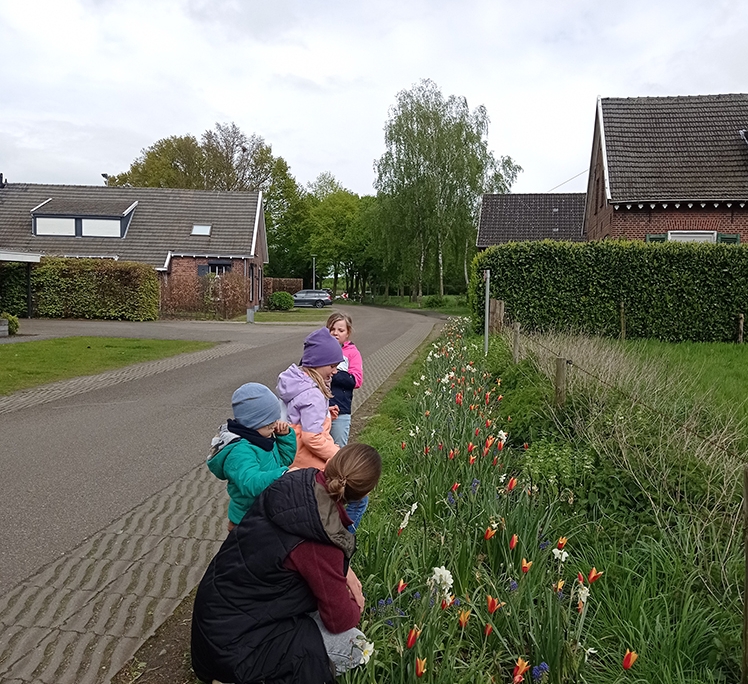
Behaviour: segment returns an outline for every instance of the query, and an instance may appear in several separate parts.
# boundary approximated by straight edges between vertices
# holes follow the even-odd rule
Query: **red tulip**
[[[464,629],[469,619],[471,613],[471,609],[464,609],[460,611],[458,621],[461,628]]]
[[[557,547],[559,550],[563,550],[568,540],[567,538],[562,536],[563,537],[560,537],[557,543]]]
[[[447,608],[453,604],[454,602],[454,597],[450,596],[446,599],[443,599],[441,603],[441,609],[443,610]]]
[[[504,601],[500,603],[500,602],[492,596],[488,595],[487,598],[487,605],[489,614],[492,614],[505,605]]]
[[[443,449],[443,443],[439,443],[438,446],[439,451],[442,451]]]
[[[598,572],[594,566],[593,567],[590,571],[587,578],[589,583],[591,584],[601,577],[600,576],[603,574],[603,570]]]
[[[522,572],[526,574],[529,570],[531,567],[533,563],[533,561],[527,561],[524,557],[522,560],[521,566]]]
[[[487,622],[484,629],[484,636],[488,636],[492,633],[493,629],[492,625],[488,624]]]
[[[455,453],[453,449],[452,448],[449,452],[448,457],[451,460],[453,460],[455,455]]]
[[[469,464],[472,465],[473,465],[476,459],[476,457],[472,455],[471,455],[469,459]]]
[[[406,448],[406,442],[403,441],[401,444],[402,451],[403,450],[407,449]]]
[[[412,627],[409,631],[406,644],[408,649],[411,649],[416,643],[417,639],[421,632],[421,630],[416,627]]]
[[[484,539],[487,540],[491,539],[496,533],[496,530],[490,527],[488,527],[485,532],[484,535]]]
[[[510,493],[516,486],[518,482],[516,477],[511,477],[508,482],[507,488]]]
[[[463,402],[463,396],[461,392],[458,392],[455,397],[455,401],[458,406],[462,406]]]
[[[527,450],[529,449],[529,445],[526,441],[523,445],[523,447],[526,451]]]
[[[584,577],[582,573],[580,572],[578,572],[577,578],[580,584],[584,584]]]
[[[518,535],[514,533],[510,539],[509,544],[510,550],[514,550],[518,541]]]
[[[627,650],[623,660],[623,668],[626,670],[630,669],[638,658],[638,654],[634,651]]]
[[[428,454],[430,450],[430,448],[429,446],[425,446],[424,449],[424,454]]]
[[[430,410],[426,410],[424,415],[426,416],[424,417],[429,417],[430,415]]]
[[[490,428],[492,424],[492,422],[490,419],[486,419],[486,420],[485,424],[486,428]]]
[[[401,578],[397,586],[397,593],[400,595],[407,586],[407,582],[406,584]]]
[[[422,677],[426,670],[426,665],[427,661],[426,658],[416,658],[416,675],[418,678]]]
[[[455,482],[452,487],[451,490],[452,492],[456,492],[460,485],[458,482]]]
[[[498,461],[498,456],[495,456],[493,459],[492,465],[495,466],[497,465]]]
[[[513,680],[514,684],[518,684],[524,680],[523,674],[530,668],[530,664],[522,658],[520,657],[517,662],[514,669],[513,674]]]
[[[468,445],[468,446],[467,450],[469,454],[474,450],[475,446],[471,441]]]
[[[504,442],[500,440],[497,446],[497,447],[499,451],[502,451],[504,447]]]

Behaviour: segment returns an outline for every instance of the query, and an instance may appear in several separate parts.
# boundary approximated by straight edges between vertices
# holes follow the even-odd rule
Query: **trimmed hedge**
[[[491,270],[491,297],[504,300],[506,315],[531,330],[570,329],[608,336],[620,336],[620,304],[624,303],[626,338],[654,338],[666,341],[736,341],[738,314],[748,312],[748,246],[669,242],[656,244],[633,241],[560,242],[547,240],[540,242],[510,243],[493,247],[477,255],[473,261],[470,289],[470,303],[477,326],[482,328],[485,290],[482,273],[487,268]]]
[[[294,306],[294,301],[293,297],[290,293],[283,291],[277,291],[272,293],[269,299],[268,308],[271,310],[291,310]]]
[[[27,295],[26,272],[27,267],[25,263],[17,263],[7,262],[0,264],[0,311],[5,311],[16,316],[27,316]]]
[[[34,295],[36,315],[44,317],[131,320],[135,321],[154,320],[158,317],[159,297],[159,285],[157,275],[153,268],[145,264],[101,259],[78,259],[46,258],[32,271],[32,288]]]

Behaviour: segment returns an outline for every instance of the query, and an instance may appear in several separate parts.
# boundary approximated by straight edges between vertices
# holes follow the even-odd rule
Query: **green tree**
[[[450,96],[446,100],[434,82],[425,79],[411,89],[399,92],[385,127],[385,153],[375,164],[377,175],[375,185],[379,193],[388,197],[384,205],[388,218],[388,234],[382,237],[401,255],[401,273],[412,273],[420,297],[429,265],[437,278],[439,295],[443,295],[445,262],[451,252],[455,262],[460,254],[467,286],[467,264],[475,237],[480,197],[485,191],[507,192],[522,169],[508,157],[496,159],[488,147],[486,139],[489,120],[485,107],[480,106],[471,111],[464,97]]]

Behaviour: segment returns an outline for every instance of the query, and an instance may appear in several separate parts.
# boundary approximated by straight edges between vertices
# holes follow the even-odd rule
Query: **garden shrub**
[[[32,271],[32,289],[34,293],[36,314],[43,317],[131,320],[154,320],[158,317],[159,287],[157,276],[153,268],[145,264],[99,259],[80,259],[46,258]]]
[[[27,301],[26,264],[8,262],[0,264],[0,310],[5,311],[17,316],[27,315]]]
[[[445,306],[445,299],[439,295],[430,295],[423,300],[423,304],[424,308],[428,308],[433,309],[441,308]]]
[[[8,322],[8,335],[14,335],[18,332],[19,328],[19,321],[18,317],[6,312],[2,312],[0,315],[0,319],[6,319]]]
[[[284,311],[293,309],[294,305],[294,301],[293,297],[289,292],[279,291],[272,294],[269,299],[268,305],[269,309],[274,310]]]
[[[545,240],[541,242],[510,243],[493,247],[475,256],[470,287],[470,300],[476,326],[482,327],[484,300],[483,270],[491,269],[491,297],[504,300],[506,315],[527,330],[577,330],[607,336],[619,336],[621,329],[621,302],[624,307],[626,336],[630,338],[655,338],[667,341],[735,341],[738,315],[748,310],[748,247],[737,245],[668,242],[653,244],[636,241],[609,241],[574,243]]]

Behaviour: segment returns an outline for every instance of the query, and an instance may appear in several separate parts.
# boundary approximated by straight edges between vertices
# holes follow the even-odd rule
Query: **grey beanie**
[[[304,341],[304,348],[301,363],[302,366],[313,368],[331,365],[336,365],[343,361],[343,355],[341,345],[331,334],[327,328],[320,328],[309,334]]]
[[[279,420],[281,416],[279,398],[267,387],[258,383],[246,383],[237,389],[232,395],[232,406],[235,420],[250,429],[257,429],[271,424]]]

